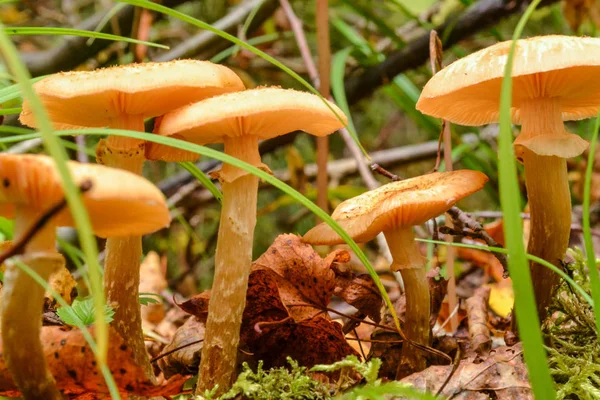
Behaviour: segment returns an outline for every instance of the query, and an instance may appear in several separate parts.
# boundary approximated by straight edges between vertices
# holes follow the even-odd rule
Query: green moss
[[[549,361],[552,375],[557,387],[557,399],[579,399],[583,400],[600,399],[600,344],[597,339],[594,316],[592,307],[564,282],[559,289],[550,310],[553,314],[558,312],[557,317],[549,320],[545,327],[548,346]],[[571,274],[576,283],[582,287],[586,292],[590,293],[589,281],[584,258],[580,250],[576,250],[571,253],[576,261],[565,266],[565,270]]]

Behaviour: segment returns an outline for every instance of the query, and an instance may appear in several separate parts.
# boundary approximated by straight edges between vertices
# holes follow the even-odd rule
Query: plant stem
[[[405,286],[406,306],[404,332],[407,338],[417,343],[428,346],[430,338],[430,327],[429,323],[430,313],[430,295],[425,272],[426,259],[421,254],[414,239],[413,227],[385,230],[384,233],[394,260],[390,268],[394,271],[400,271]],[[403,346],[400,366],[406,366],[409,371],[416,372],[426,369],[426,362],[423,353],[412,346]]]
[[[571,219],[571,198],[568,184],[566,159],[554,156],[540,156],[529,150],[523,149],[523,162],[531,217],[529,242],[527,249],[529,253],[545,260],[562,269],[560,262],[564,258],[569,242]],[[546,318],[546,309],[550,304],[555,290],[561,277],[542,265],[535,263],[530,264],[538,312],[541,322]]]
[[[40,336],[42,321],[41,317],[45,291],[34,279],[12,263],[7,263],[1,304],[2,316],[2,330],[3,354],[14,381],[21,392],[24,399],[63,399],[46,362]],[[26,247],[26,255],[20,256],[22,261],[39,274],[46,281],[54,271],[64,265],[64,258],[54,250],[55,227],[50,224],[35,235]],[[35,220],[37,214],[17,207],[15,223],[15,239],[19,238]]]
[[[220,172],[223,194],[223,205],[221,213],[215,261],[215,274],[211,293],[196,394],[200,395],[218,385],[217,396],[229,389],[236,375],[237,356],[242,316],[245,307],[247,286],[252,262],[252,248],[256,217],[258,182],[258,177],[248,174],[243,171],[226,164]],[[243,137],[225,140],[225,152],[252,164],[260,164],[260,156],[258,152],[258,139],[254,137]]]

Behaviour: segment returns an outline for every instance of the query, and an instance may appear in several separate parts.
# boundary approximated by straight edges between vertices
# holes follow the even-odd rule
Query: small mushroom
[[[519,40],[516,45],[513,69],[512,122],[521,125],[521,132],[514,142],[515,154],[523,162],[531,216],[531,232],[527,251],[559,267],[568,246],[571,221],[571,199],[567,177],[566,159],[580,155],[588,146],[586,141],[566,131],[563,121],[596,117],[600,103],[600,39],[555,35]],[[464,57],[437,73],[424,87],[416,108],[425,114],[446,119],[454,123],[473,126],[498,122],[500,89],[511,41],[499,43]],[[532,275],[539,314],[542,321],[560,277],[549,269],[537,264],[532,264]]]
[[[215,97],[187,106],[165,115],[155,131],[160,135],[177,136],[191,142],[202,144],[224,143],[224,152],[260,168],[269,170],[262,162],[258,149],[259,139],[266,139],[282,135],[296,130],[301,130],[317,136],[327,135],[344,126],[338,116],[345,119],[344,112],[329,102],[335,113],[318,97],[308,93],[278,88],[260,88]],[[202,353],[197,393],[202,393],[218,384],[220,393],[228,389],[234,377],[237,358],[237,349],[252,258],[252,246],[256,217],[258,178],[226,163],[216,175],[222,183],[223,200],[215,261],[215,274]],[[146,154],[149,159],[160,158],[164,160],[180,159],[183,152],[169,147],[149,143]]]
[[[91,71],[78,71],[54,74],[36,83],[33,87],[44,104],[55,127],[65,129],[84,127],[105,127],[144,131],[144,119],[161,115],[182,106],[216,95],[245,89],[241,79],[231,70],[223,66],[205,61],[189,60],[177,60],[173,62],[132,64]],[[104,285],[108,302],[116,307],[113,326],[133,350],[139,364],[145,371],[147,377],[154,380],[154,373],[145,350],[138,290],[140,261],[142,254],[141,236],[127,237],[109,237],[106,246]],[[120,136],[110,136],[105,140],[101,140],[96,149],[98,163],[141,174],[144,161],[144,141]],[[19,120],[26,125],[35,127],[35,118],[26,100]]]
[[[356,242],[363,243],[372,240],[383,231],[393,259],[390,269],[401,273],[405,285],[406,307],[404,330],[406,337],[416,343],[428,346],[430,342],[430,295],[425,272],[426,260],[421,254],[414,239],[413,226],[421,224],[445,212],[461,199],[481,189],[488,179],[482,172],[468,170],[459,170],[451,172],[439,172],[387,184],[342,202],[332,213],[332,217]],[[327,224],[321,223],[306,233],[303,238],[305,242],[314,245],[331,245],[344,243],[343,239]],[[426,368],[424,356],[411,346],[403,346],[401,364],[407,365],[410,370],[416,372]]]
[[[67,163],[76,185],[89,180],[92,188],[84,194],[83,200],[89,214],[94,232],[100,237],[138,235],[152,232],[168,225],[170,221],[169,212],[161,192],[147,180],[134,174],[98,165]],[[47,367],[40,340],[41,316],[45,290],[13,263],[7,263],[1,305],[1,329],[3,344],[3,354],[15,382],[26,399],[58,399],[62,398]],[[38,155],[20,155],[0,154],[0,216],[15,219],[14,238],[18,241],[43,214],[64,197],[60,178],[53,161],[50,157]],[[46,280],[58,268],[64,266],[64,258],[55,250],[56,226],[73,226],[74,222],[68,209],[64,209],[53,218],[27,242],[24,253],[19,258]]]

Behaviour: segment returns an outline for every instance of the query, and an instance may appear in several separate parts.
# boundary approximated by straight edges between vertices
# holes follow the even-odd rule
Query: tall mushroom
[[[512,76],[513,74],[512,123],[521,124],[521,132],[514,142],[515,153],[524,166],[527,191],[531,216],[531,229],[527,252],[544,259],[560,268],[568,245],[571,222],[571,200],[567,177],[566,159],[580,155],[589,146],[585,140],[566,131],[563,121],[584,119],[597,115],[600,102],[600,39],[563,36],[541,36],[517,41]],[[511,42],[501,42],[460,59],[439,72],[426,84],[416,107],[425,114],[446,119],[454,123],[472,126],[498,122],[500,87]],[[532,275],[539,316],[543,320],[560,277],[543,266],[531,263]]]
[[[91,182],[91,189],[84,194],[83,200],[89,214],[94,232],[101,237],[137,235],[146,234],[167,226],[170,221],[169,212],[161,192],[147,180],[134,174],[98,165],[80,164],[69,161],[68,166],[74,180],[78,185],[87,180]],[[41,319],[44,291],[33,279],[14,264],[7,265],[2,293],[1,312],[3,355],[15,382],[26,399],[58,399],[62,398],[47,367],[40,340]],[[52,159],[46,156],[0,154],[0,216],[15,219],[14,238],[18,241],[46,211],[64,197],[60,178]],[[74,221],[66,208],[49,221],[28,243],[20,259],[45,279],[57,268],[64,264],[64,259],[55,249],[55,227],[60,226],[74,226]]]
[[[426,260],[421,254],[414,240],[413,226],[421,224],[445,212],[461,199],[481,189],[488,179],[483,173],[469,170],[458,170],[450,172],[439,172],[387,184],[342,202],[334,211],[331,216],[356,242],[363,243],[374,239],[382,231],[388,243],[393,260],[390,269],[401,273],[405,285],[406,309],[404,331],[407,338],[419,344],[430,345],[430,295],[425,272]],[[306,233],[303,238],[306,243],[317,245],[333,245],[345,242],[328,224],[322,223]],[[401,364],[407,369],[414,372],[422,370],[426,367],[423,355],[413,347],[405,345],[402,350]]]
[[[187,106],[165,115],[155,131],[161,135],[177,135],[185,140],[200,144],[223,143],[225,152],[255,166],[268,170],[261,160],[258,150],[259,139],[271,138],[297,130],[301,130],[317,136],[327,135],[342,127],[344,123],[338,117],[345,118],[343,112],[333,104],[329,103],[334,112],[318,97],[308,93],[278,88],[260,88],[215,97]],[[217,174],[222,184],[223,198],[215,262],[215,273],[203,346],[197,393],[202,393],[218,384],[220,394],[231,386],[235,371],[240,330],[252,257],[252,246],[256,217],[258,178],[226,163]],[[148,159],[160,158],[166,160],[181,157],[181,152],[173,148],[171,153],[164,150],[165,146],[150,144],[146,147]]]
[[[144,119],[161,115],[184,105],[219,94],[241,90],[245,88],[239,77],[231,70],[223,66],[204,61],[188,60],[179,60],[165,63],[132,64],[91,71],[79,71],[55,74],[35,83],[34,88],[44,104],[56,128],[105,127],[144,131]],[[115,309],[113,326],[133,350],[137,364],[144,368],[147,377],[154,379],[154,374],[145,349],[139,300],[139,266],[142,253],[141,236],[108,238],[106,245],[106,253],[104,283],[107,300]],[[96,150],[98,163],[141,174],[144,161],[144,142],[137,139],[110,135],[106,140],[101,140]],[[35,119],[26,100],[20,119],[23,124],[35,127]]]

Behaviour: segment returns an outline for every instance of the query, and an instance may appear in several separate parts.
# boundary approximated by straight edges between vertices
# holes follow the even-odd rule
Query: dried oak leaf
[[[377,287],[371,277],[367,274],[363,274],[349,278],[349,277],[338,275],[335,282],[336,286],[334,292],[335,295],[341,298],[347,303],[358,309],[359,312],[371,318],[374,322],[379,323],[381,319],[380,311],[383,304],[383,300]]]
[[[105,384],[104,379],[98,369],[94,355],[84,338],[80,330],[63,327],[49,327],[42,327],[41,339],[49,369],[55,378],[58,388],[66,395],[72,398],[99,398],[108,397],[108,390]],[[145,396],[174,395],[181,392],[182,386],[189,377],[178,375],[158,385],[154,385],[145,378],[143,370],[134,364],[131,351],[115,331],[109,328],[108,366],[114,378],[116,385],[124,395],[133,394]],[[0,357],[0,395],[18,397],[19,393],[13,382],[8,371],[4,360]]]
[[[161,354],[166,354],[165,356],[158,359],[158,366],[164,374],[166,378],[182,373],[192,375],[197,373],[200,360],[200,355],[202,348],[202,341],[204,338],[205,327],[203,322],[199,321],[196,317],[191,316],[182,326],[178,328],[170,343],[162,349]]]
[[[466,400],[487,399],[491,397],[500,400],[532,400],[533,396],[528,379],[527,370],[522,357],[522,347],[520,343],[511,347],[504,346],[490,351],[489,355],[485,359],[475,355],[462,360],[440,395],[445,398]],[[422,371],[406,377],[401,381],[412,384],[415,388],[435,392],[439,389],[452,371],[453,365],[446,366],[432,366]]]
[[[300,237],[293,235],[280,235],[264,254],[252,265],[241,331],[241,347],[246,348],[254,354],[254,358],[263,360],[266,368],[287,365],[286,356],[291,356],[304,366],[311,366],[317,363],[331,363],[339,360],[347,355],[356,353],[346,341],[340,326],[329,318],[326,308],[335,290],[335,275],[330,264],[347,258],[345,251],[338,251],[323,260],[309,245],[301,242]],[[203,320],[207,317],[210,294],[206,292],[180,304],[181,308]]]
[[[263,270],[274,274],[279,291],[280,298],[287,308],[291,317],[297,322],[308,319],[323,313],[330,300],[335,288],[335,274],[331,268],[331,264],[336,260],[337,255],[342,255],[347,252],[341,251],[336,252],[325,260],[316,253],[311,246],[302,242],[299,236],[287,234],[278,236],[274,242],[265,253],[254,262],[252,266],[253,271]]]

